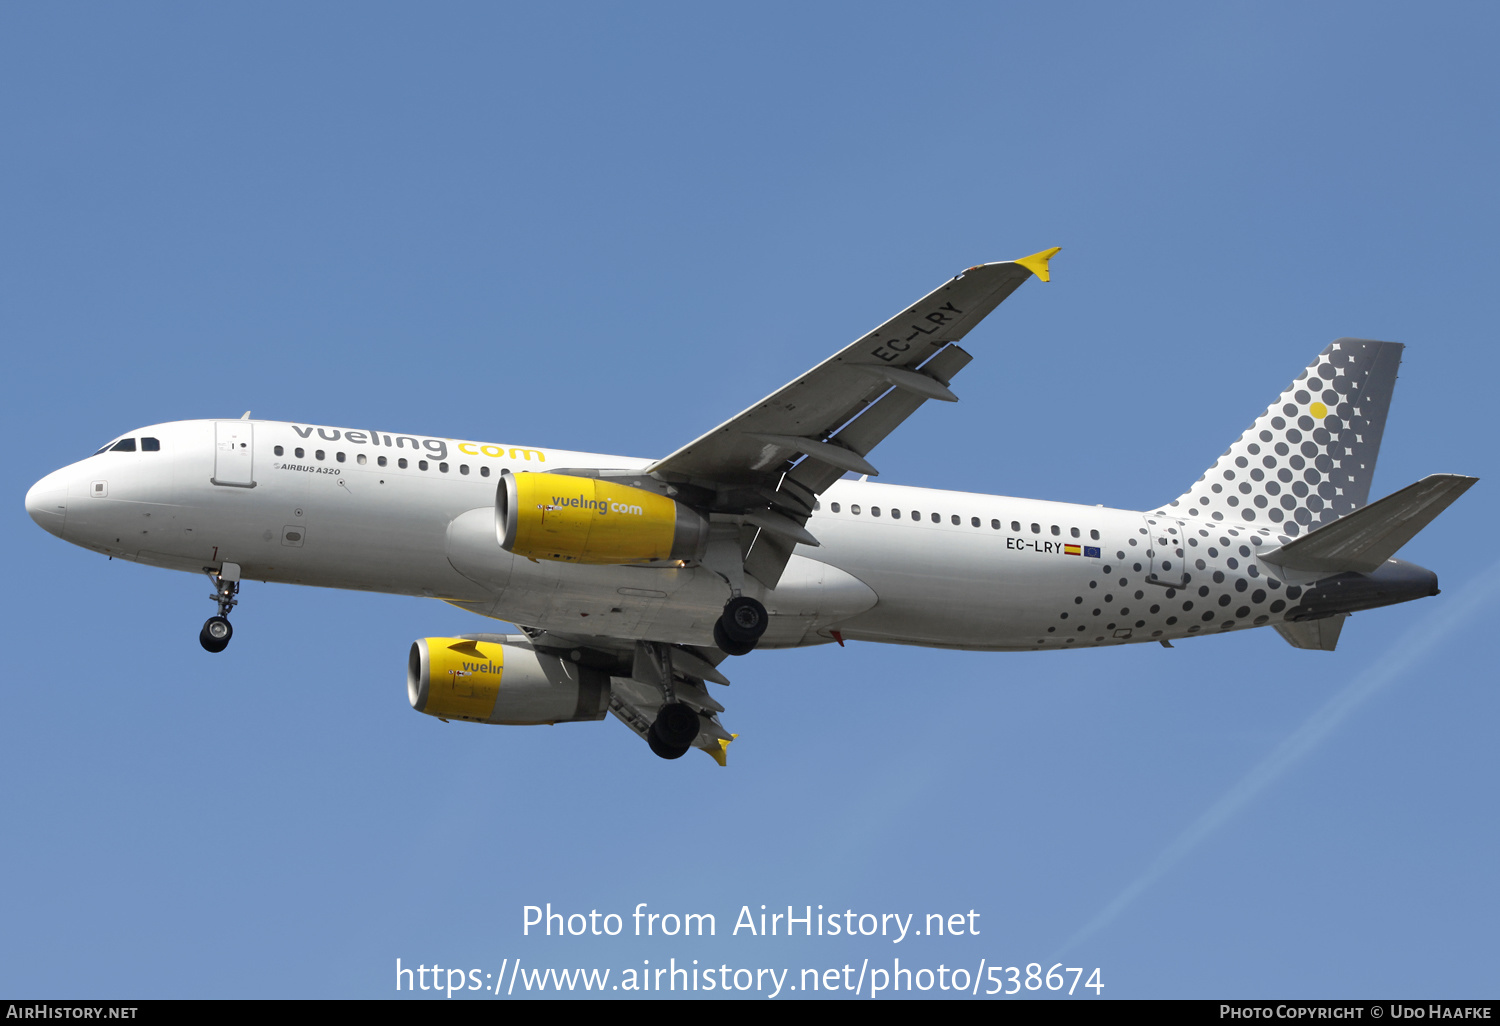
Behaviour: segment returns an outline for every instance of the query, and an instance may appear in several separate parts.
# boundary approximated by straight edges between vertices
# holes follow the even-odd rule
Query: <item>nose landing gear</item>
[[[224,562],[219,569],[205,568],[205,572],[214,584],[215,593],[209,597],[218,604],[218,614],[209,618],[202,627],[199,638],[201,646],[207,651],[213,653],[221,652],[227,647],[233,632],[228,616],[232,608],[238,604],[237,595],[240,584],[240,568],[238,564]]]

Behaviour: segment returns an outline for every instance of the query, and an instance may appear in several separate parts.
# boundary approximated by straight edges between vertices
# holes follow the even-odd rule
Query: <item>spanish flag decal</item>
[[[1077,556],[1081,555],[1081,546],[1074,544],[1064,544],[1064,554],[1067,555]]]

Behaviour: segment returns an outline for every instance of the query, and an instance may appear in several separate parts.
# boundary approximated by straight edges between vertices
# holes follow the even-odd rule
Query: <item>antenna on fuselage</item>
[[[251,411],[247,409],[239,420],[248,421],[251,415]]]

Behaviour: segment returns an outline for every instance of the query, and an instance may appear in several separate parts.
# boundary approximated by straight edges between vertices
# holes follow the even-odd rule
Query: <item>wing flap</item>
[[[727,748],[736,735],[729,733],[717,716],[725,708],[709,694],[705,680],[727,686],[730,682],[715,666],[726,657],[721,652],[678,645],[645,646],[660,658],[643,660],[656,666],[642,666],[642,641],[590,635],[557,633],[522,627],[533,646],[558,653],[562,657],[610,673],[609,711],[644,740],[664,701],[661,675],[670,672],[674,697],[694,708],[700,714],[700,732],[691,745],[704,751],[724,767]],[[465,635],[469,640],[505,640],[503,635]]]
[[[866,453],[891,433],[930,397],[908,389],[893,388],[841,430],[832,440],[857,453]],[[763,529],[754,542],[746,559],[745,570],[768,588],[775,588],[795,548],[795,541],[785,535],[777,536]],[[819,495],[842,475],[842,471],[822,461],[809,459],[801,462],[788,475],[781,488]],[[922,367],[923,375],[944,389],[955,375],[972,360],[972,356],[957,345],[949,345]],[[805,526],[808,516],[790,516],[790,520]]]
[[[610,697],[610,711],[623,723],[644,740],[663,703],[662,693],[658,688],[632,679],[618,677],[611,680]],[[695,708],[700,714],[700,732],[691,745],[707,753],[721,766],[726,766],[725,756],[728,744],[737,736],[728,732],[718,718],[717,711],[722,707],[710,697],[702,686],[689,682],[678,682],[674,687],[675,698]]]

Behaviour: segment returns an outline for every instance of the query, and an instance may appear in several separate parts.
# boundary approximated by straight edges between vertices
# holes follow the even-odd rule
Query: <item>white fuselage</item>
[[[264,421],[184,421],[141,428],[128,438],[158,440],[157,450],[104,451],[46,476],[26,497],[33,519],[66,540],[111,556],[196,573],[235,562],[245,579],[437,597],[489,617],[547,630],[712,646],[712,627],[730,593],[724,579],[701,567],[584,566],[516,557],[499,547],[493,511],[501,470],[644,469],[650,460]],[[988,650],[1039,650],[1170,639],[1278,622],[1307,582],[1257,561],[1254,547],[1277,544],[1269,532],[1169,520],[1157,514],[842,479],[825,492],[807,527],[821,546],[798,546],[777,587],[768,591],[747,577],[744,591],[767,605],[772,621],[760,647],[785,647],[848,639]],[[1149,531],[1171,529],[1187,557],[1188,586],[1154,583]]]

